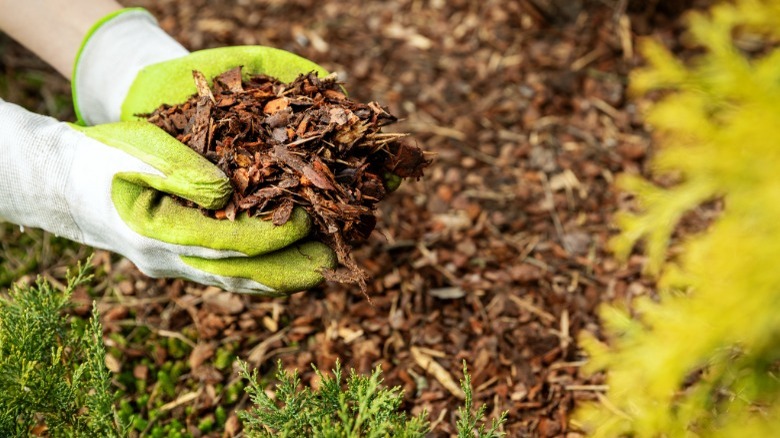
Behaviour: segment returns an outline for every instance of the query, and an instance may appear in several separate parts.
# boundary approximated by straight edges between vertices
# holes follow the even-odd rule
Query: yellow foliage
[[[687,16],[690,40],[704,48],[704,54],[685,65],[656,42],[644,41],[643,52],[649,66],[631,75],[632,91],[639,94],[661,89],[669,93],[647,113],[647,121],[655,128],[660,147],[653,161],[655,172],[674,172],[682,182],[667,190],[639,177],[621,177],[620,187],[635,194],[641,212],[620,214],[616,220],[621,232],[611,243],[617,255],[627,257],[639,240],[645,241],[649,272],[657,274],[663,291],[659,302],[646,299],[635,302],[636,320],[629,317],[626,311],[607,306],[600,311],[608,342],[584,335],[580,343],[591,356],[588,371],[607,370],[609,389],[604,400],[581,407],[575,421],[594,436],[610,437],[628,435],[637,437],[678,436],[780,436],[780,383],[776,376],[780,355],[780,48],[747,56],[733,40],[748,36],[770,47],[780,39],[780,1],[741,0],[713,7],[707,14],[695,13]],[[713,198],[723,198],[724,210],[708,230],[684,242],[682,254],[670,261],[667,257],[669,239],[682,215]]]

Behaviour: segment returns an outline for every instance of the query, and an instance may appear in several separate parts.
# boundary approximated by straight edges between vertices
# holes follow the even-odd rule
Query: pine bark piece
[[[244,91],[242,81],[241,67],[235,67],[219,75],[215,80],[215,89],[217,85],[221,86],[222,90],[232,93],[240,93]]]
[[[335,187],[331,184],[326,175],[319,171],[299,157],[295,156],[285,145],[276,145],[272,152],[274,157],[301,174],[309,182],[313,185],[323,190],[335,190]],[[324,165],[320,164],[321,169]]]
[[[203,74],[197,71],[193,71],[193,76],[198,94],[194,119],[192,126],[192,136],[189,145],[197,152],[202,155],[208,151],[210,142],[211,124],[211,111],[215,101],[214,97]]]
[[[385,185],[386,174],[419,179],[430,162],[418,147],[405,139],[406,134],[384,134],[380,129],[398,120],[375,102],[365,104],[351,100],[343,92],[335,77],[320,78],[313,74],[301,75],[291,83],[283,83],[271,77],[258,75],[243,79],[240,66],[215,76],[212,88],[201,72],[193,71],[197,94],[179,105],[164,105],[145,117],[211,161],[227,174],[235,191],[232,199],[223,210],[202,212],[213,218],[232,220],[241,213],[270,220],[277,225],[286,223],[297,205],[309,213],[315,226],[315,238],[323,241],[334,249],[344,270],[328,272],[326,278],[341,282],[357,283],[366,292],[367,276],[352,258],[350,242],[365,240],[376,225],[375,206],[390,192]]]
[[[208,151],[210,142],[211,122],[211,117],[212,101],[207,97],[200,97],[197,102],[195,115],[191,135],[190,147],[203,156]]]

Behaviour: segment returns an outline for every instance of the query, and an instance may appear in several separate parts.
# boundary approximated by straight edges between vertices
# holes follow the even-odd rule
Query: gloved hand
[[[280,228],[266,221],[241,215],[235,222],[210,219],[191,208],[185,208],[165,193],[173,194],[211,209],[223,207],[232,192],[226,176],[212,164],[153,125],[142,121],[107,123],[118,120],[124,102],[140,102],[127,105],[126,119],[132,119],[135,113],[153,110],[159,103],[181,101],[194,92],[190,71],[195,68],[213,75],[221,71],[224,62],[254,66],[247,71],[264,71],[279,77],[288,65],[288,74],[322,69],[307,60],[272,49],[243,48],[223,49],[226,55],[190,54],[158,28],[148,12],[135,9],[112,14],[97,24],[86,38],[74,69],[74,96],[80,120],[95,127],[79,127],[27,112],[17,106],[0,101],[0,194],[0,216],[19,224],[43,228],[73,240],[126,255],[146,274],[155,277],[181,277],[233,291],[274,295],[307,289],[322,281],[321,268],[335,266],[334,252],[319,242],[297,243],[310,232],[311,223],[304,211],[296,211],[289,222]],[[276,68],[259,59],[277,59]],[[269,53],[277,58],[256,58]]]
[[[334,265],[331,250],[317,242],[295,244],[310,231],[310,218],[298,211],[287,224],[277,228],[269,222],[241,216],[234,222],[209,219],[193,208],[187,208],[160,192],[172,193],[208,208],[222,207],[232,191],[226,176],[208,161],[158,128],[146,122],[126,122],[80,127],[28,112],[18,106],[0,101],[0,193],[0,216],[15,223],[44,229],[79,242],[121,253],[134,262],[145,273],[154,277],[182,277],[234,291],[267,294],[280,294],[309,288],[321,281],[320,268]]]

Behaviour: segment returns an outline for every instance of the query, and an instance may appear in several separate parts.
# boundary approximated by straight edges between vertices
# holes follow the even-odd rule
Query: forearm
[[[65,2],[58,0],[0,0],[0,29],[31,50],[67,78],[71,78],[75,58],[87,32],[98,20],[123,7],[112,0],[72,0]]]

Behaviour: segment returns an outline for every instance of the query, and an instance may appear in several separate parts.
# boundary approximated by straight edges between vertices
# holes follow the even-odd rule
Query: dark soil
[[[602,376],[584,377],[579,370],[586,359],[576,343],[580,331],[600,332],[596,309],[604,302],[628,303],[635,296],[654,293],[653,281],[640,275],[644,258],[635,255],[625,264],[613,259],[606,246],[614,213],[631,202],[612,187],[617,174],[645,172],[645,161],[652,152],[650,137],[640,117],[645,100],[627,97],[628,72],[640,63],[637,44],[639,36],[652,36],[679,51],[680,12],[627,1],[580,2],[557,16],[542,0],[498,1],[295,1],[132,0],[124,4],[148,7],[165,29],[191,50],[229,45],[260,44],[291,50],[339,74],[354,100],[383,102],[401,121],[394,130],[409,133],[437,157],[424,178],[404,184],[379,204],[376,228],[352,255],[369,273],[370,304],[357,287],[329,282],[314,290],[277,300],[236,295],[178,280],[155,280],[144,277],[128,262],[100,251],[94,260],[110,279],[96,286],[111,351],[121,365],[116,376],[140,376],[153,386],[155,377],[143,373],[142,363],[161,364],[181,356],[163,342],[185,334],[187,371],[178,381],[177,394],[198,393],[197,397],[171,409],[169,414],[192,427],[227,399],[223,389],[237,380],[234,368],[217,367],[215,350],[227,350],[271,376],[278,358],[289,369],[298,368],[305,384],[317,384],[310,363],[325,371],[340,362],[363,373],[380,364],[387,385],[400,385],[405,391],[405,407],[415,414],[426,408],[438,437],[454,433],[455,412],[461,401],[452,384],[462,378],[462,360],[466,360],[473,375],[476,403],[487,403],[489,416],[508,410],[507,436],[581,436],[569,421],[578,402],[596,399],[604,389]],[[5,72],[22,70],[31,57],[12,47],[3,56]],[[232,416],[214,437],[238,432],[236,418]],[[231,406],[246,407],[246,397]],[[26,99],[15,90],[10,98]]]

